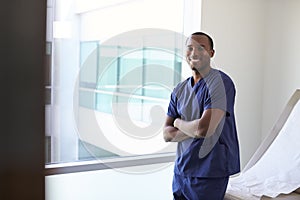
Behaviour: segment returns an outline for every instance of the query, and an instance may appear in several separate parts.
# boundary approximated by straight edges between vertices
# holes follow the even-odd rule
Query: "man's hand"
[[[190,138],[189,136],[185,134],[177,128],[173,126],[175,122],[177,120],[171,117],[167,116],[163,132],[164,136],[164,140],[167,142],[180,142],[189,138]]]

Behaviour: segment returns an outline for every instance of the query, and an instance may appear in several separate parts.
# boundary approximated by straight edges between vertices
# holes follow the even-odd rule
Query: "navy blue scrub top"
[[[235,120],[234,113],[235,87],[230,77],[220,70],[211,69],[209,73],[192,87],[193,78],[191,77],[180,83],[176,86],[172,93],[168,109],[167,115],[173,118],[180,118],[184,120],[190,121],[201,118],[204,111],[211,108],[216,108],[224,110],[226,114],[225,116],[218,126],[215,132],[211,137],[201,138],[199,139],[191,138],[178,143],[177,150],[177,155],[175,163],[174,173],[184,176],[193,177],[225,177],[240,172],[240,165],[239,148]]]

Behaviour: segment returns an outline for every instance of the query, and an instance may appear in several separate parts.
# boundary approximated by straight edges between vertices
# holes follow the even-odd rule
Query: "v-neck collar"
[[[209,72],[203,77],[195,84],[194,85],[194,80],[193,76],[190,77],[189,84],[188,84],[190,89],[194,89],[198,87],[197,86],[203,82],[205,78],[206,80],[208,76],[209,77],[213,72],[214,71],[216,70],[212,68],[211,68]]]

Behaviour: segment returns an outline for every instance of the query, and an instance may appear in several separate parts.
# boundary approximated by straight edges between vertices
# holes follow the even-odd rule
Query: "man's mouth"
[[[199,62],[201,60],[198,58],[189,58],[189,62],[194,63]]]

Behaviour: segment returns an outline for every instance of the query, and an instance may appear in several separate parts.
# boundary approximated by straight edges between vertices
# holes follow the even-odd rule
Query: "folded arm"
[[[163,132],[164,136],[164,140],[167,142],[179,142],[187,139],[191,137],[185,134],[177,128],[174,127],[174,123],[175,119],[171,117],[167,116],[166,119],[164,128]]]
[[[203,112],[203,113],[200,119],[198,119],[191,121],[186,121],[179,118],[175,119],[174,122],[174,127],[185,134],[186,135],[190,137],[197,138],[202,138],[211,136],[215,131],[225,114],[224,110],[218,109],[208,109]]]

